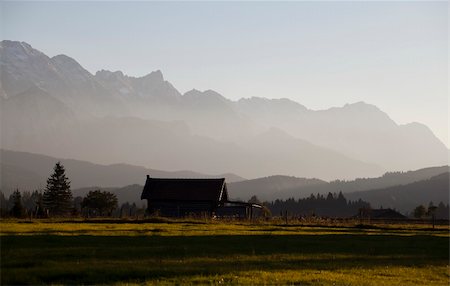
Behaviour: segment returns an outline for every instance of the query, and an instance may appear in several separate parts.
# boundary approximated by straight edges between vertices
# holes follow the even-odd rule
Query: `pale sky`
[[[72,57],[93,74],[99,69],[120,70],[131,76],[141,76],[159,69],[170,82],[182,93],[194,88],[201,90],[212,89],[233,100],[245,97],[290,98],[312,109],[322,109],[362,101],[376,105],[400,124],[417,121],[426,124],[446,145],[450,146],[449,132],[448,55],[449,34],[448,29],[448,2],[190,2],[4,2],[0,3],[0,35],[2,39],[25,41],[50,56],[65,54]]]

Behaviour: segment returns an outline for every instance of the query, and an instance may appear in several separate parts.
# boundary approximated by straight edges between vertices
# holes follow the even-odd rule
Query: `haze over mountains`
[[[425,179],[407,184],[397,185],[379,189],[373,189],[365,191],[354,192],[346,195],[347,198],[352,200],[361,198],[362,200],[369,201],[374,209],[380,207],[387,208],[396,208],[403,212],[410,212],[417,206],[421,204],[425,206],[432,202],[436,205],[441,202],[448,205],[449,201],[450,172],[447,172]]]
[[[449,151],[426,126],[418,123],[398,125],[375,106],[361,102],[319,111],[310,110],[300,104],[287,99],[268,99],[255,97],[232,101],[213,91],[193,90],[181,95],[163,76],[160,70],[139,78],[126,76],[122,72],[100,71],[93,75],[73,59],[64,55],[49,57],[24,42],[2,41],[0,47],[1,84],[0,89],[1,119],[1,148],[38,153],[63,158],[72,158],[105,164],[121,162],[161,170],[187,170],[208,174],[234,173],[247,178],[263,177],[278,174],[328,180],[378,176],[389,170],[408,170],[448,164]]]
[[[427,168],[405,172],[388,172],[379,177],[369,178],[359,178],[351,181],[339,180],[328,182],[316,179],[291,177],[285,176],[272,176],[235,182],[228,184],[230,194],[235,194],[246,200],[253,195],[257,195],[262,200],[269,201],[292,198],[297,199],[307,197],[311,194],[322,194],[343,192],[345,194],[354,194],[351,199],[359,199],[358,195],[364,198],[362,191],[367,191],[378,190],[396,186],[401,186],[429,179],[433,177],[445,174],[449,175],[450,171],[450,166],[440,166]],[[435,190],[425,187],[422,191],[424,195]],[[449,183],[447,178],[447,192],[449,189]]]
[[[60,161],[63,165],[71,182],[72,189],[91,187],[120,187],[135,184],[144,184],[147,174],[154,177],[177,178],[187,177],[190,178],[202,178],[207,177],[226,178],[227,182],[233,182],[245,180],[245,179],[234,174],[224,174],[212,175],[196,173],[191,171],[175,171],[171,172],[152,169],[125,164],[101,165],[79,160],[58,158],[33,153],[4,150],[0,150],[0,168],[1,172],[0,181],[0,189],[6,194],[10,194],[16,189],[27,191],[32,191],[38,189],[43,189],[46,185],[46,181],[54,168],[55,162]]]
[[[74,196],[84,196],[90,191],[98,188],[112,192],[116,195],[121,203],[126,202],[135,203],[140,206],[145,203],[140,197],[147,174],[156,177],[176,178],[181,177],[225,177],[227,182],[229,195],[233,199],[249,200],[254,194],[262,201],[273,201],[277,199],[302,198],[319,193],[325,196],[329,193],[338,193],[342,191],[347,199],[355,200],[362,199],[369,202],[375,208],[380,206],[394,208],[404,212],[409,212],[416,206],[420,204],[427,205],[431,200],[436,204],[440,202],[448,203],[449,195],[450,166],[426,168],[407,172],[389,172],[380,177],[372,178],[363,178],[350,181],[344,181],[340,180],[329,182],[317,179],[278,175],[248,180],[233,174],[221,174],[214,176],[187,171],[168,172],[124,164],[101,165],[79,160],[56,158],[32,153],[4,150],[0,150],[0,189],[7,197],[17,188],[23,191],[33,191],[37,189],[43,189],[56,161],[60,160],[66,168],[67,173],[70,179]]]

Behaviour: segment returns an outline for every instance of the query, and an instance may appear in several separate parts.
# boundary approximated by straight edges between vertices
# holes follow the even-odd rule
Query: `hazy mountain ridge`
[[[102,188],[124,186],[134,184],[141,184],[145,182],[146,176],[174,178],[185,177],[193,178],[210,177],[224,177],[230,182],[244,180],[246,179],[230,173],[215,175],[210,175],[181,170],[172,172],[159,170],[149,169],[144,167],[125,164],[102,165],[78,160],[59,158],[25,152],[19,152],[0,149],[0,171],[1,169],[0,184],[1,190],[7,194],[11,192],[16,188],[23,190],[30,190],[41,189],[46,186],[46,181],[52,172],[54,166],[57,161],[61,161],[65,167],[67,175],[71,181],[71,188],[75,189],[94,186],[101,186]]]
[[[112,164],[116,162],[126,162],[134,165],[155,166],[160,169],[175,171],[174,166],[179,170],[193,170],[197,172],[218,174],[227,173],[231,170],[245,177],[256,177],[260,174],[269,175],[279,172],[290,175],[302,173],[306,176],[315,176],[319,173],[326,178],[332,178],[336,177],[350,178],[356,174],[361,176],[376,172],[376,167],[351,159],[334,152],[295,139],[291,141],[274,138],[269,141],[255,141],[251,147],[244,147],[231,143],[223,143],[208,138],[190,134],[189,130],[180,122],[165,122],[151,121],[134,118],[116,118],[112,117],[81,122],[77,122],[63,129],[54,131],[50,137],[62,139],[49,141],[44,138],[39,141],[33,140],[25,141],[22,150],[42,150],[41,154],[45,154],[44,149],[51,148],[53,156],[60,158],[70,157],[89,161],[93,158],[103,164]],[[277,147],[282,148],[293,148],[294,154],[288,150],[278,151]],[[304,159],[314,160],[315,165],[310,164]],[[120,136],[117,136],[117,130],[121,130]],[[348,168],[337,168],[342,165]],[[148,136],[144,130],[153,136]]]
[[[269,198],[282,198],[282,192],[285,190],[301,188],[317,185],[327,184],[327,182],[319,179],[301,178],[290,176],[276,175],[272,176],[237,182],[232,182],[228,183],[228,189],[230,196],[246,200],[255,195],[260,199],[265,200],[269,200]]]
[[[261,109],[259,101],[255,106],[248,105],[241,109],[249,118],[267,126],[273,125],[298,138],[304,139],[316,145],[335,150],[348,156],[359,160],[376,164],[383,167],[387,170],[397,169],[404,170],[413,169],[436,165],[449,164],[449,150],[434,135],[429,128],[422,124],[414,123],[398,125],[385,113],[380,110],[375,106],[361,102],[346,105],[340,109],[335,107],[325,110],[314,111],[300,107],[295,103],[290,103],[290,107],[278,112],[267,112],[269,106]],[[292,112],[295,107],[296,112]]]
[[[234,102],[213,91],[189,91],[183,95],[165,79],[159,70],[142,77],[129,77],[120,72],[99,71],[93,76],[73,59],[63,54],[50,58],[24,42],[2,41],[0,45],[0,57],[2,101],[2,130],[7,130],[2,139],[2,147],[57,156],[65,156],[105,163],[111,163],[119,161],[171,170],[188,169],[204,173],[236,172],[247,177],[256,177],[280,173],[290,175],[328,179],[376,176],[387,170],[394,169],[405,170],[448,163],[448,150],[426,127],[414,125],[398,126],[384,113],[374,106],[363,103],[350,104],[343,107],[319,111],[314,111],[288,99],[270,100],[257,98],[245,99]],[[29,102],[36,90],[44,91],[47,102],[52,98],[63,104],[45,112],[37,110]],[[180,132],[176,124],[164,124],[159,121],[183,121],[186,125],[186,131]],[[283,130],[285,135],[278,137],[271,127]],[[283,147],[283,150],[273,148],[262,139]],[[266,158],[272,158],[273,162],[268,162]],[[19,97],[23,92],[29,95]],[[48,122],[61,122],[54,125]]]
[[[450,171],[450,166],[443,166],[439,167],[434,167],[405,172],[388,172],[379,177],[369,178],[358,178],[354,180],[345,181],[341,180],[337,180],[329,182],[315,179],[302,179],[310,183],[306,184],[300,183],[294,186],[290,185],[289,182],[296,179],[282,176],[278,176],[272,181],[272,177],[267,177],[233,183],[228,184],[231,192],[238,194],[244,199],[249,199],[252,195],[256,195],[262,200],[266,200],[271,201],[277,199],[284,199],[293,198],[297,199],[307,197],[311,194],[315,194],[320,193],[325,195],[329,192],[334,193],[338,193],[341,191],[346,194],[361,191],[365,191],[377,189],[382,189],[395,186],[405,185],[424,180],[430,179],[430,178]],[[285,181],[279,181],[285,178]]]
[[[315,194],[320,193],[325,195],[329,192],[336,193],[342,191],[348,199],[356,200],[360,198],[369,202],[375,207],[393,207],[405,212],[411,211],[411,205],[428,204],[431,200],[436,204],[441,201],[448,202],[448,178],[450,167],[446,166],[429,168],[405,172],[390,172],[376,178],[362,178],[350,181],[338,181],[328,182],[313,178],[301,178],[279,175],[247,180],[234,174],[222,174],[214,176],[188,171],[181,171],[171,172],[149,169],[142,167],[124,164],[101,165],[83,161],[68,159],[62,159],[30,153],[5,150],[0,150],[1,190],[8,196],[16,187],[22,191],[39,189],[43,189],[56,161],[60,160],[66,168],[67,174],[71,180],[74,196],[83,196],[89,191],[95,189],[107,190],[116,194],[121,202],[127,202],[141,204],[140,196],[146,176],[175,178],[180,177],[226,177],[230,198],[247,200],[255,194],[260,200],[269,201],[280,199],[308,197],[311,193]],[[442,178],[442,174],[447,175],[447,180]],[[439,178],[437,184],[435,177]]]
[[[444,169],[449,169],[449,166],[444,167],[437,167],[403,173],[398,172],[394,173],[389,173],[382,177],[362,179],[347,182],[350,186],[361,183],[357,181],[369,181],[378,182],[383,181],[383,177],[402,177],[404,182],[419,179],[421,180],[401,185],[394,181],[390,185],[387,181],[383,182],[389,187],[374,189],[377,184],[372,185],[366,184],[366,190],[355,192],[347,192],[342,189],[347,200],[362,200],[370,202],[373,208],[377,208],[381,207],[397,209],[403,213],[409,213],[417,206],[421,204],[427,206],[431,200],[436,205],[442,201],[445,205],[449,203],[449,177],[450,173],[446,172],[439,175],[432,175]],[[263,201],[273,201],[276,199],[283,199],[282,191],[294,187],[306,190],[310,187],[317,187],[317,190],[324,187],[321,192],[325,197],[328,192],[333,192],[333,189],[327,188],[328,183],[317,179],[300,178],[285,176],[272,176],[268,177],[245,181],[228,183],[228,190],[231,199],[242,199],[246,200],[255,194]],[[146,203],[140,200],[140,195],[143,189],[143,185],[132,185],[119,188],[99,188],[115,193],[121,202],[126,202],[135,203],[139,206]],[[95,189],[99,187],[90,187],[74,190],[74,195],[83,196],[90,190]],[[303,197],[309,197],[311,193],[305,194]],[[269,194],[272,199],[266,199]]]
[[[141,200],[140,198],[143,189],[143,185],[135,184],[117,188],[110,188],[94,187],[96,186],[76,189],[73,190],[73,196],[75,197],[79,196],[80,197],[84,197],[90,191],[100,189],[98,190],[107,191],[113,193],[117,196],[120,205],[121,204],[127,202],[131,204],[135,203],[139,207],[145,207],[147,203],[146,200]]]
[[[387,188],[356,192],[346,194],[347,198],[352,200],[361,198],[362,200],[369,201],[374,209],[380,207],[387,208],[395,208],[403,212],[412,212],[415,207],[422,204],[427,207],[429,202],[433,202],[436,207],[441,201],[445,204],[449,204],[450,175],[449,171],[428,179],[419,181],[404,185],[393,186]]]
[[[346,170],[328,166],[329,154],[335,153],[324,148],[320,148],[310,144],[302,143],[302,152],[316,154],[314,161],[320,162],[321,166],[312,167],[305,161],[300,159],[303,155],[287,152],[281,156],[275,155],[280,151],[269,147],[263,142],[252,140],[253,147],[249,148],[241,142],[235,143],[227,135],[227,130],[238,134],[245,122],[238,120],[231,101],[212,91],[200,92],[194,90],[181,97],[182,101],[179,105],[164,105],[153,103],[146,111],[150,117],[158,117],[158,112],[166,112],[180,107],[174,118],[179,121],[166,122],[126,116],[89,116],[79,118],[75,112],[70,112],[70,102],[64,100],[63,106],[35,115],[36,111],[33,105],[27,104],[27,97],[21,103],[19,95],[9,96],[2,105],[2,110],[9,110],[1,124],[8,130],[6,139],[2,138],[3,148],[34,152],[60,157],[70,157],[85,160],[92,160],[105,164],[124,162],[140,165],[151,166],[167,170],[186,169],[204,173],[224,173],[232,171],[247,176],[253,177],[278,173],[278,166],[284,166],[283,173],[292,175],[306,172],[305,176],[321,174],[323,178],[349,178],[353,176],[362,176],[381,172],[378,167],[337,154],[336,160],[351,167]],[[201,125],[204,131],[210,134],[213,139],[218,133],[227,139],[223,142],[196,134],[192,129],[200,130],[191,125]],[[40,131],[48,129],[50,118],[65,117],[69,114],[74,114],[67,120],[62,120],[60,125],[45,132]],[[134,102],[139,105],[145,107],[144,101],[150,99],[136,96],[129,106]],[[177,119],[189,113],[195,114],[187,121]],[[272,165],[264,158],[269,155],[277,161]],[[156,73],[154,81],[161,82],[162,78]],[[50,96],[48,92],[44,91],[49,98],[56,98],[57,94]],[[15,106],[11,103],[15,101],[20,102]],[[26,126],[37,126],[32,130]],[[282,138],[290,138],[287,134]],[[120,73],[116,76],[122,77]]]

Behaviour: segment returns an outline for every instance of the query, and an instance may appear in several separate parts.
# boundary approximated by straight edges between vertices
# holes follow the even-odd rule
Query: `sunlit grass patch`
[[[202,284],[211,284],[216,285],[227,284],[250,285],[371,285],[375,286],[382,285],[448,285],[445,279],[446,267],[440,267],[436,269],[431,269],[424,274],[411,268],[399,267],[394,267],[383,269],[363,269],[357,268],[345,270],[305,270],[267,271],[249,271],[239,272],[223,275],[218,274],[209,276],[201,275],[190,277],[180,277],[176,279],[160,280],[152,280],[146,281],[145,285]]]
[[[156,222],[117,220],[99,220],[87,221],[83,220],[75,221],[71,220],[67,221],[63,220],[37,220],[33,221],[21,220],[4,220],[0,222],[0,235],[34,235],[41,234],[64,235],[141,235],[209,235],[213,234],[220,235],[242,235],[247,234],[252,235],[256,234],[275,235],[302,234],[307,235],[340,234],[349,233],[379,234],[406,235],[427,234],[434,235],[449,236],[449,226],[440,226],[433,230],[422,225],[369,225],[362,227],[358,225],[344,225],[340,224],[335,226],[290,224],[264,223],[240,222],[224,223],[220,221],[188,220],[173,220],[160,218]]]
[[[449,234],[448,229],[433,230],[416,227],[393,227],[321,226],[289,225],[265,223],[237,222],[233,223],[188,221],[162,221],[144,223],[127,221],[110,222],[106,221],[83,222],[71,221],[40,221],[25,223],[11,220],[1,222],[1,284],[163,284],[237,284],[344,285],[429,285],[448,285]]]

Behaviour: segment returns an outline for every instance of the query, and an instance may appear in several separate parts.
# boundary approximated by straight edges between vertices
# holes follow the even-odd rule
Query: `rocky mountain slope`
[[[303,177],[315,177],[327,180],[378,176],[389,170],[408,170],[431,166],[448,164],[449,151],[426,126],[417,123],[398,125],[377,107],[362,102],[318,111],[314,111],[287,99],[270,100],[256,97],[232,101],[213,91],[192,90],[182,95],[158,70],[142,77],[131,77],[120,72],[100,71],[93,75],[73,59],[65,55],[49,57],[25,42],[0,41],[0,67],[2,74],[0,79],[1,129],[1,148],[39,153],[59,157],[67,157],[107,164],[121,162],[174,171],[184,169],[202,173],[220,173],[233,172],[249,178],[279,174]]]

